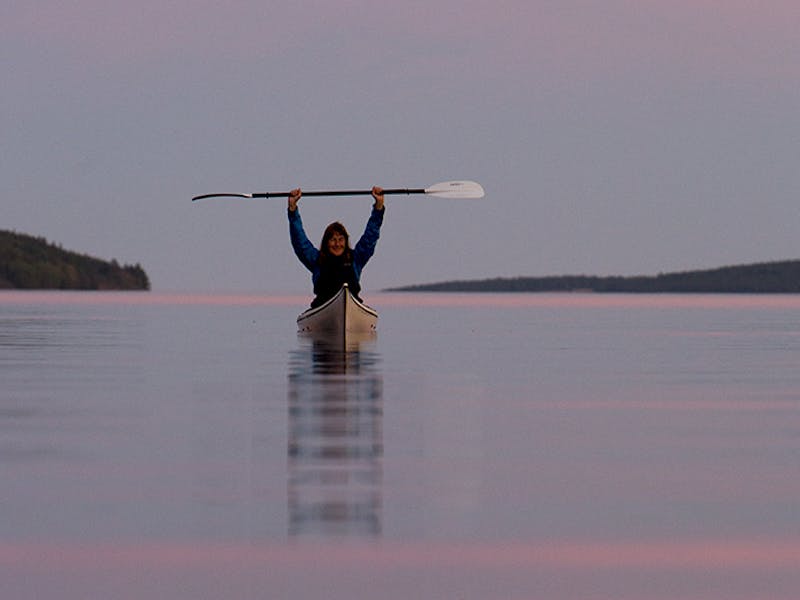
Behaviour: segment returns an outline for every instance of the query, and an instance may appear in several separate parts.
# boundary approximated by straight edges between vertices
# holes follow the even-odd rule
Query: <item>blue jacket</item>
[[[296,255],[303,264],[312,274],[312,281],[315,285],[320,275],[319,257],[320,251],[314,246],[305,233],[298,208],[294,211],[288,211],[288,218],[291,244]],[[373,208],[365,229],[361,237],[353,249],[353,269],[355,273],[356,280],[360,280],[361,271],[373,254],[378,240],[385,210],[377,210]]]

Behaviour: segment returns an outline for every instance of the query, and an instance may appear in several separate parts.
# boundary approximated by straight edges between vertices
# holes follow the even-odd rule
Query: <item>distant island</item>
[[[476,280],[465,280],[413,285],[391,288],[385,291],[483,292],[584,292],[607,293],[718,293],[779,294],[800,293],[800,259],[735,266],[729,266],[711,269],[669,273],[652,276],[610,276],[606,277],[579,275],[536,277],[499,278]]]
[[[70,290],[149,290],[150,285],[148,276],[140,265],[119,265],[116,260],[107,261],[66,250],[41,238],[10,231],[0,230],[0,289],[47,289]]]

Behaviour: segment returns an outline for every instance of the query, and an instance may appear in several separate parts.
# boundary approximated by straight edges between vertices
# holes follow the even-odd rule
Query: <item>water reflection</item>
[[[379,359],[372,342],[362,342],[343,349],[322,341],[300,337],[300,348],[290,354],[288,397],[289,426],[288,445],[288,527],[290,535],[308,535],[337,536],[341,535],[376,536],[381,533],[383,435],[382,430],[382,377],[379,370]]]

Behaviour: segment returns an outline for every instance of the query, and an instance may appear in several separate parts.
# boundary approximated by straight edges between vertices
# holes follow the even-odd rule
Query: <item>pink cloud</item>
[[[166,55],[220,56],[238,60],[301,51],[319,47],[343,56],[392,68],[391,61],[412,61],[410,68],[425,70],[431,65],[440,70],[449,62],[461,68],[492,66],[497,72],[521,76],[543,74],[579,77],[604,76],[634,72],[662,72],[714,77],[797,75],[800,63],[800,5],[794,2],[755,3],[742,0],[630,0],[543,2],[496,0],[373,3],[366,0],[314,1],[273,5],[247,1],[228,5],[207,1],[109,3],[96,0],[74,0],[70,2],[19,3],[3,12],[2,35],[70,49],[98,62],[107,59],[152,59]]]
[[[352,568],[390,569],[403,567],[505,569],[551,568],[682,569],[703,571],[710,569],[800,569],[800,541],[789,539],[687,539],[652,541],[615,541],[497,542],[453,543],[443,542],[382,542],[379,549],[372,544],[356,542],[286,544],[164,541],[140,543],[0,543],[0,566],[47,570],[77,571],[139,567],[163,571],[181,568],[236,565],[244,571],[265,566],[305,570],[310,563],[333,570]]]
[[[0,575],[8,597],[32,597],[140,599],[144,597],[193,598],[342,598],[371,597],[387,599],[458,597],[465,600],[495,598],[647,598],[651,599],[690,598],[741,600],[754,597],[793,598],[800,583],[800,544],[795,540],[716,540],[651,542],[493,543],[404,543],[400,542],[315,544],[224,543],[163,541],[150,543],[0,544]]]

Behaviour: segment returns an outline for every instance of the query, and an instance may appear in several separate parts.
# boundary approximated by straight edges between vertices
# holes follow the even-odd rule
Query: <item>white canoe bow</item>
[[[368,337],[376,332],[378,316],[376,311],[357,299],[351,292],[346,283],[337,294],[320,306],[308,309],[297,317],[298,331],[305,334],[322,337],[333,340],[340,340],[345,343],[352,340]]]

